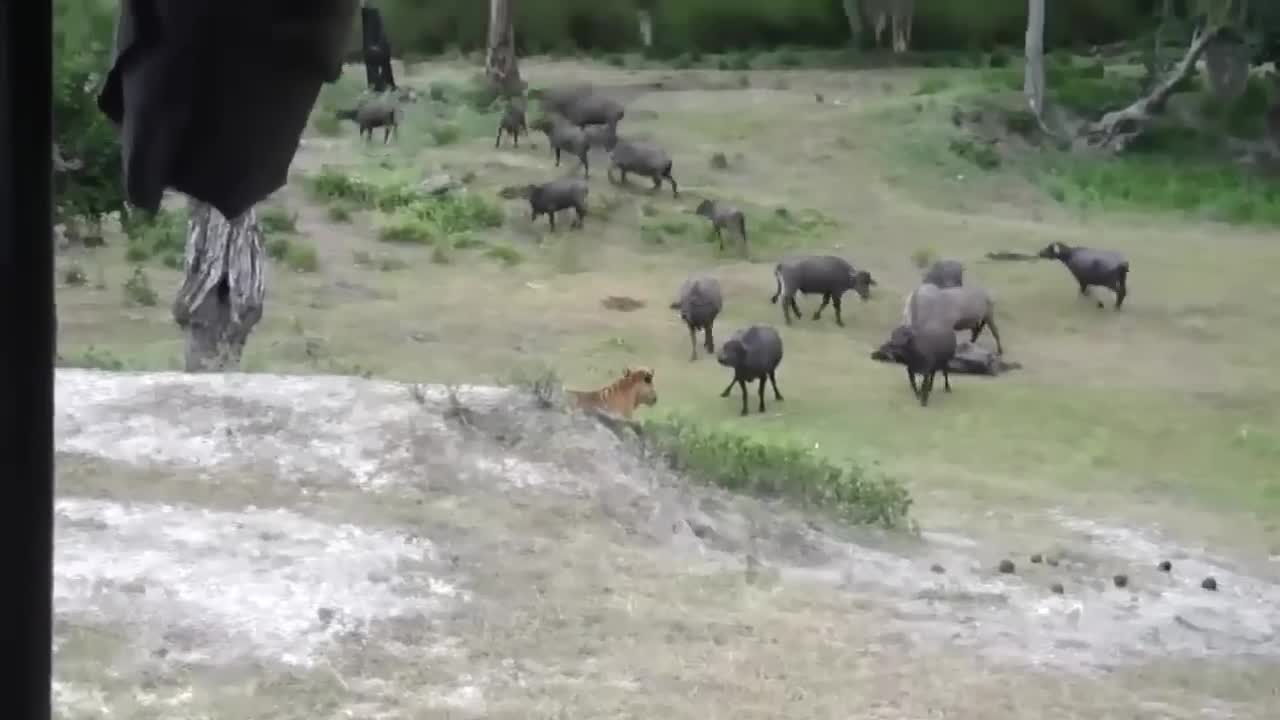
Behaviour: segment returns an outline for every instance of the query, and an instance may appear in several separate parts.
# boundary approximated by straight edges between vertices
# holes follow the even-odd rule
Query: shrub
[[[123,371],[126,367],[125,363],[108,350],[102,350],[91,346],[79,354],[62,357],[57,364],[61,367],[81,368],[114,371]]]
[[[58,217],[74,217],[96,223],[105,213],[126,211],[121,157],[117,131],[97,106],[97,92],[110,59],[116,10],[113,3],[56,0],[53,5],[53,93],[52,104],[54,140],[64,158],[80,163],[79,169],[54,175],[54,202]]]
[[[321,108],[317,104],[317,110],[313,112],[309,120],[309,124],[315,132],[323,136],[333,137],[341,134],[342,130],[342,122],[330,111]]]
[[[288,246],[284,259],[286,265],[296,272],[316,272],[319,268],[319,258],[317,250],[309,244],[295,242]]]
[[[345,174],[333,168],[327,167],[320,172],[307,178],[306,186],[312,195],[327,202],[339,201],[367,208],[414,217],[443,233],[450,234],[471,230],[502,226],[505,219],[501,207],[481,197],[461,192],[439,197],[424,194],[411,184],[403,182],[380,184]]]
[[[412,215],[399,213],[383,219],[378,225],[378,239],[383,242],[394,243],[424,245],[429,245],[435,242],[437,230],[432,224]]]
[[[948,146],[952,153],[961,158],[984,170],[993,170],[1001,166],[1001,159],[998,153],[990,144],[969,138],[954,138],[949,141]]]
[[[285,208],[274,206],[267,206],[258,211],[258,222],[263,231],[267,233],[287,233],[296,232],[297,213],[291,213]]]
[[[127,239],[126,258],[132,263],[142,263],[152,258],[180,257],[185,253],[187,222],[186,213],[160,209],[151,218],[139,213],[132,213],[123,224]]]
[[[159,298],[142,266],[136,266],[131,277],[124,284],[123,289],[126,303],[139,305],[147,307],[157,306]]]
[[[907,490],[895,479],[854,463],[836,465],[801,445],[759,441],[730,431],[704,429],[686,419],[676,416],[661,420],[647,420],[642,423],[648,449],[659,452],[674,471],[730,490],[798,502],[807,507],[823,509],[848,522],[862,524],[877,524],[889,528],[905,526],[912,501]]]
[[[912,264],[919,269],[924,269],[930,266],[936,261],[938,256],[936,251],[931,248],[919,248],[912,252],[911,258]]]
[[[942,76],[932,76],[924,79],[921,83],[919,88],[915,91],[914,95],[919,96],[932,95],[946,90],[950,88],[952,84],[949,78]]]
[[[266,239],[265,250],[268,256],[276,260],[283,260],[288,254],[291,243],[290,239],[286,237],[277,236]]]
[[[66,285],[76,287],[85,285],[89,281],[85,272],[78,264],[73,263],[64,268],[63,275],[63,280]]]
[[[350,222],[352,213],[351,205],[342,201],[328,206],[326,212],[326,218],[333,222]]]
[[[435,145],[440,146],[450,145],[457,142],[461,137],[461,130],[456,124],[448,123],[432,125],[429,131]]]
[[[488,248],[484,254],[488,257],[498,260],[505,266],[513,266],[519,264],[523,259],[522,255],[515,249],[507,245],[496,245]]]
[[[501,208],[489,201],[475,195],[464,193],[437,198],[426,199],[414,204],[410,208],[416,216],[424,221],[432,224],[448,235],[474,230],[500,227],[505,219]]]
[[[1049,168],[1038,175],[1039,182],[1056,200],[1085,209],[1153,210],[1197,216],[1232,223],[1280,226],[1280,188],[1267,179],[1228,162],[1204,156],[1150,156],[1139,153],[1120,157],[1100,159],[1055,154],[1048,160]]]

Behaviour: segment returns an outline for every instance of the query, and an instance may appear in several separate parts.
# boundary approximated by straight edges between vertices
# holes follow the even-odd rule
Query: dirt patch
[[[622,312],[630,312],[645,307],[646,302],[625,296],[611,296],[604,297],[601,301],[601,305],[607,309]]]

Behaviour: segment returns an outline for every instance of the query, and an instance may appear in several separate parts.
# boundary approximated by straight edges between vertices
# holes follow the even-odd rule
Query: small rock
[[[724,170],[728,168],[729,164],[728,160],[724,153],[720,152],[716,152],[711,156],[710,165],[713,169]]]
[[[998,569],[1000,573],[1011,574],[1015,572],[1015,564],[1010,559],[1004,559],[999,564]]]
[[[1057,567],[1059,564],[1059,560],[1055,557],[1049,557],[1044,560],[1050,566]]]
[[[1171,572],[1171,562],[1168,560],[1162,560],[1158,565],[1158,569],[1163,572]]]
[[[435,196],[443,196],[461,187],[461,183],[445,172],[430,177],[422,181],[419,185],[419,189],[424,193]]]
[[[1218,587],[1216,579],[1211,576],[1206,578],[1201,582],[1201,587],[1206,590],[1213,591],[1217,591]]]
[[[1116,587],[1121,588],[1126,587],[1128,583],[1128,579],[1127,575],[1123,574],[1118,574],[1113,577],[1113,581]]]
[[[1064,586],[1060,582],[1055,582],[1050,585],[1050,589],[1052,593],[1061,595],[1064,594]]]
[[[815,98],[817,103],[823,103],[824,101],[824,96],[820,93],[815,93]]]
[[[1035,553],[1030,556],[1030,562],[1037,564],[1041,563],[1043,560],[1043,556],[1039,553]]]
[[[331,622],[335,615],[335,611],[333,608],[325,607],[321,607],[317,609],[317,617],[320,622],[327,625]]]
[[[938,574],[942,574],[946,572],[945,568],[941,565],[936,563],[931,566],[931,572]]]
[[[693,520],[687,520],[686,522],[693,534],[700,539],[706,539],[715,535],[714,531],[708,524]]]

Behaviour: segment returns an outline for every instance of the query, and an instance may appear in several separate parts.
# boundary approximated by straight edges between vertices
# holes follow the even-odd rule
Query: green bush
[[[123,371],[126,367],[125,363],[108,350],[102,350],[91,346],[81,353],[62,357],[57,364],[61,367],[95,369],[113,371]]]
[[[990,144],[965,137],[967,138],[954,138],[950,140],[948,146],[952,153],[961,158],[984,170],[993,170],[1001,166],[1001,157]]]
[[[636,8],[650,8],[656,46],[647,54],[670,58],[689,53],[682,62],[697,64],[697,53],[721,52],[728,49],[778,48],[784,45],[838,47],[850,44],[850,31],[842,3],[835,0],[564,0],[553,2],[515,4],[517,50],[521,55],[551,53],[570,56],[576,51],[613,53],[640,48]],[[1025,26],[1026,0],[941,0],[916,3],[912,45],[918,50],[969,50],[1022,45]],[[472,0],[437,0],[429,4],[416,0],[382,0],[379,5],[385,15],[393,46],[406,55],[450,53],[484,49],[489,6]],[[1046,46],[1105,43],[1123,39],[1151,24],[1150,0],[1075,0],[1069,3],[1047,3]],[[786,62],[799,62],[799,56],[791,53]],[[865,45],[871,33],[863,32],[860,41]],[[887,29],[881,42],[889,41]]]
[[[291,243],[289,238],[281,236],[269,237],[265,244],[265,250],[268,256],[273,259],[282,261],[288,254]]]
[[[160,300],[158,294],[154,289],[144,269],[140,266],[136,266],[131,276],[123,286],[124,295],[126,303],[150,307],[156,306]]]
[[[260,227],[266,233],[291,233],[296,231],[297,214],[289,212],[286,208],[275,206],[268,206],[260,209],[257,215]]]
[[[946,91],[951,88],[952,84],[951,80],[944,76],[934,76],[923,79],[919,87],[913,95],[920,96],[931,95]]]
[[[352,214],[352,210],[351,205],[345,202],[338,202],[327,206],[326,215],[329,220],[333,222],[350,222]]]
[[[318,271],[320,265],[318,252],[314,247],[306,243],[294,242],[289,245],[284,257],[285,264],[293,271],[307,273]]]
[[[457,142],[461,137],[462,133],[460,128],[456,124],[450,123],[433,124],[430,128],[429,131],[434,143],[438,146],[446,146]]]
[[[892,528],[906,526],[912,500],[907,490],[895,479],[852,462],[839,466],[801,445],[759,441],[738,433],[703,428],[679,416],[661,420],[647,420],[641,424],[648,448],[658,451],[674,471],[729,490],[797,502],[806,507],[823,509],[848,522],[860,524],[875,524]]]
[[[54,180],[54,203],[59,214],[97,222],[107,212],[127,212],[122,179],[123,175],[118,133],[97,106],[96,92],[110,59],[117,4],[94,0],[56,0],[54,4],[53,41],[53,137],[64,158],[81,163],[80,169],[56,174]]]
[[[523,256],[515,249],[506,245],[496,245],[490,247],[485,250],[484,254],[488,257],[498,260],[504,265],[509,266],[513,266],[518,264],[523,260]]]
[[[378,223],[377,236],[380,241],[390,243],[405,244],[430,245],[434,243],[438,234],[437,227],[413,215],[405,213],[397,213],[382,220]]]
[[[141,213],[131,213],[122,225],[127,238],[126,251],[126,259],[134,263],[143,263],[154,258],[166,259],[175,256],[181,259],[185,252],[187,228],[187,215],[185,211],[174,212],[162,208],[149,218]]]
[[[1269,81],[1257,75],[1250,75],[1245,88],[1241,95],[1232,102],[1225,103],[1217,99],[1210,90],[1202,91],[1201,112],[1215,130],[1239,138],[1260,138],[1265,132],[1266,113],[1272,101],[1272,94]]]
[[[1065,154],[1050,156],[1048,168],[1039,174],[1039,182],[1057,201],[1083,209],[1113,209],[1170,212],[1232,223],[1280,227],[1280,186],[1239,166],[1204,155],[1191,154],[1173,157],[1132,152],[1123,156],[1112,158],[1077,157]],[[1195,139],[1181,140],[1194,149]]]

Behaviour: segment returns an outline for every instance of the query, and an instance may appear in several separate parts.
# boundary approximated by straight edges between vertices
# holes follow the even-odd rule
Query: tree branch
[[[1152,91],[1125,108],[1108,113],[1099,120],[1086,126],[1083,132],[1090,145],[1120,153],[1144,131],[1152,119],[1163,111],[1175,88],[1193,73],[1196,65],[1208,46],[1224,32],[1227,27],[1220,25],[1214,25],[1197,34],[1180,62]]]

